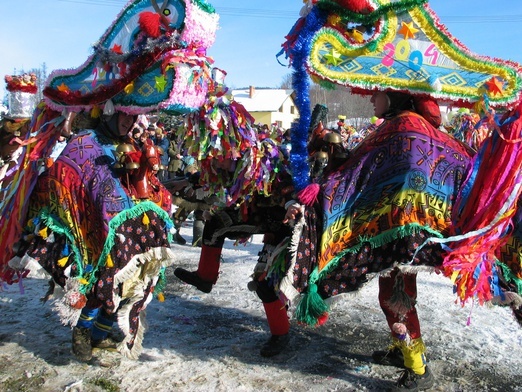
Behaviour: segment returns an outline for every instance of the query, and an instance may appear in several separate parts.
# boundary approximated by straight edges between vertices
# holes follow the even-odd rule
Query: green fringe
[[[374,237],[359,237],[359,241],[356,245],[341,252],[335,257],[320,271],[316,274],[310,274],[310,283],[315,283],[335,269],[338,265],[340,259],[345,255],[349,253],[354,253],[358,252],[364,243],[370,243],[371,248],[377,248],[396,240],[423,231],[427,231],[434,237],[440,238],[443,237],[440,233],[434,230],[428,226],[424,226],[416,223],[391,229]]]
[[[166,222],[166,227],[173,227],[173,223],[167,212],[151,201],[143,201],[131,208],[122,211],[109,222],[109,232],[105,242],[104,246],[97,263],[93,266],[93,270],[88,280],[88,284],[81,287],[80,292],[85,293],[90,290],[97,280],[96,273],[100,267],[105,266],[109,253],[114,245],[116,232],[117,228],[128,220],[137,218],[149,211],[155,212],[162,220]],[[172,234],[169,229],[167,232],[169,244],[172,240]]]
[[[410,224],[410,225],[394,228],[374,237],[360,237],[358,244],[341,252],[334,258],[320,272],[317,266],[312,272],[308,280],[309,285],[308,292],[303,294],[301,300],[297,306],[295,314],[298,321],[314,326],[318,323],[318,318],[328,311],[328,306],[318,293],[317,282],[332,271],[337,267],[340,259],[347,253],[355,253],[360,250],[363,243],[370,243],[371,248],[376,248],[395,240],[422,231],[426,231],[435,237],[440,238],[442,235],[429,227],[417,224]]]
[[[291,243],[290,237],[285,242],[287,245],[285,249],[277,254],[270,267],[267,272],[267,277],[276,277],[279,282],[284,276],[287,271],[286,258],[289,252],[288,249]]]
[[[54,232],[65,236],[68,240],[68,244],[71,248],[70,254],[73,254],[73,259],[77,266],[79,276],[83,276],[83,262],[80,249],[76,246],[76,242],[72,233],[70,229],[65,225],[62,222],[58,217],[52,215],[47,207],[45,207],[40,212],[38,216],[45,225],[46,227],[50,229]]]
[[[55,233],[63,235],[67,238],[78,272],[77,278],[83,278],[89,283],[80,285],[79,292],[85,294],[90,291],[97,280],[97,272],[101,266],[105,266],[108,255],[114,245],[116,230],[119,226],[130,219],[136,218],[149,211],[154,211],[166,224],[166,229],[174,226],[170,216],[161,208],[151,201],[144,201],[131,208],[121,212],[112,219],[109,223],[109,232],[102,251],[97,263],[92,262],[93,269],[89,272],[85,272],[84,267],[89,264],[89,259],[83,257],[72,232],[57,216],[53,216],[47,207],[43,208],[38,215],[44,225]],[[166,286],[166,281],[163,270],[163,275],[158,282],[162,289]],[[167,233],[169,244],[172,240],[172,233],[167,229]]]

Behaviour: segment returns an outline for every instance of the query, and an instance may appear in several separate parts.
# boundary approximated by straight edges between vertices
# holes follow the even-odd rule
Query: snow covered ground
[[[21,295],[18,286],[9,286],[0,292],[0,391],[257,391],[384,391],[397,379],[399,369],[376,365],[371,362],[371,352],[385,347],[389,343],[387,325],[378,305],[376,279],[372,280],[356,295],[346,296],[335,302],[327,325],[319,328],[304,327],[292,321],[291,349],[279,356],[267,360],[259,355],[259,348],[269,335],[261,304],[254,293],[248,291],[247,284],[257,258],[261,237],[256,235],[251,243],[234,247],[231,241],[226,242],[220,278],[212,293],[204,294],[182,283],[173,276],[173,268],[168,272],[169,280],[164,302],[153,301],[147,309],[148,330],[145,335],[143,352],[137,361],[122,358],[118,353],[96,351],[92,363],[79,363],[70,352],[71,327],[61,325],[49,302],[42,305],[39,299],[46,293],[47,283],[42,280],[24,280],[25,293]],[[418,276],[419,286],[418,309],[431,368],[437,379],[434,391],[522,391],[522,331],[508,309],[457,305],[449,279],[423,272]],[[194,269],[199,258],[199,247],[172,245],[177,257],[176,265]],[[182,234],[190,241],[190,223],[182,229]],[[471,315],[471,325],[465,325]]]

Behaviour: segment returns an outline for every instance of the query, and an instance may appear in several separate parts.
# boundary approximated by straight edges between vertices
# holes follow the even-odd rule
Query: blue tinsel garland
[[[315,7],[306,17],[305,22],[300,31],[297,39],[291,49],[290,56],[292,60],[293,73],[292,86],[296,94],[296,102],[300,115],[299,122],[292,127],[291,152],[290,162],[294,179],[294,185],[297,191],[304,189],[310,182],[307,145],[309,130],[309,126],[311,119],[311,107],[309,93],[310,82],[306,67],[307,58],[310,52],[312,39],[313,35],[326,23],[326,14]]]

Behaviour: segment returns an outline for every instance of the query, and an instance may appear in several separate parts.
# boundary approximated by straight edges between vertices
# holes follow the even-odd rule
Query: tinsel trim
[[[184,24],[188,27],[183,30],[180,38],[182,42],[192,43],[204,47],[209,47],[214,44],[216,36],[216,29],[218,25],[219,15],[217,14],[212,6],[201,0],[197,1],[191,0],[191,2],[186,2],[186,15]]]
[[[415,355],[424,354],[426,351],[426,347],[421,337],[415,339],[411,339],[408,343],[405,341],[394,338],[394,343],[392,343],[392,347],[396,347],[400,349],[403,353],[407,352],[411,355]]]
[[[360,23],[364,25],[372,25],[380,19],[385,18],[388,13],[398,14],[406,12],[412,8],[421,6],[424,4],[428,3],[428,0],[403,0],[399,2],[391,2],[387,4],[382,4],[375,10],[366,14],[364,14],[352,11],[344,7],[334,0],[320,0],[316,6],[320,9],[322,9],[330,13],[337,14],[342,19],[347,21]]]
[[[429,95],[442,100],[451,100],[457,105],[470,107],[483,99],[482,86],[443,86],[443,91],[436,75],[430,75],[414,80],[397,80],[381,75],[376,76],[372,71],[367,75],[330,70],[319,52],[327,46],[348,57],[363,56],[371,52],[382,52],[385,43],[391,41],[397,30],[397,18],[392,16],[408,12],[426,35],[441,51],[463,69],[469,69],[499,78],[507,83],[501,94],[485,92],[492,106],[513,106],[522,96],[522,67],[511,61],[500,60],[474,54],[457,40],[449,34],[425,1],[414,0],[380,5],[377,9],[368,14],[357,14],[332,1],[319,2],[314,9],[321,9],[330,16],[328,20],[315,34],[308,60],[309,73],[313,80],[325,88],[334,88],[337,84],[351,87],[354,94],[369,94],[376,89],[388,88],[410,92],[420,95]],[[378,27],[383,29],[373,34],[371,41],[359,44],[350,42],[346,37],[344,32],[336,29],[345,27],[347,22],[359,22],[364,25],[373,25],[379,21]],[[307,34],[306,27],[299,31],[299,34]],[[292,59],[294,53],[287,48],[288,53]],[[292,36],[292,44],[300,39]],[[331,22],[339,18],[340,22]],[[315,13],[311,12],[307,18]]]
[[[410,14],[415,23],[419,25],[430,41],[434,42],[441,53],[453,60],[456,64],[465,69],[472,69],[484,73],[501,77],[508,84],[503,87],[502,95],[496,94],[488,96],[490,103],[496,106],[506,106],[510,107],[518,102],[522,96],[522,67],[512,61],[507,61],[474,54],[457,39],[450,34],[432,10],[427,7],[425,8],[417,8],[410,11]],[[445,89],[452,100],[460,102],[463,100],[474,102],[481,99],[481,94],[476,85],[468,88],[445,86]],[[433,97],[442,99],[446,98],[446,94],[429,91]],[[470,106],[469,102],[466,106]]]
[[[203,104],[211,78],[200,65],[204,63],[212,64],[213,60],[205,56],[206,48],[214,43],[219,17],[212,6],[201,0],[185,1],[185,17],[180,26],[181,34],[176,30],[161,31],[157,38],[151,36],[144,30],[140,28],[141,34],[128,52],[122,53],[105,46],[116,39],[122,27],[133,31],[134,26],[126,25],[132,16],[140,13],[141,2],[129,3],[119,14],[98,42],[94,46],[93,54],[79,67],[73,70],[59,70],[51,73],[43,93],[50,107],[59,110],[65,106],[72,110],[88,110],[110,99],[115,99],[117,109],[130,114],[140,114],[160,108],[170,112],[187,113],[194,110]],[[163,94],[152,103],[150,98],[143,103],[133,96],[133,84],[135,80],[154,77],[153,68],[162,61],[162,57],[168,50],[188,48],[195,47],[194,52],[200,57],[201,63],[190,67],[184,77],[183,72],[172,73],[173,85],[170,89],[170,96],[166,99],[162,89],[157,90]],[[68,85],[89,75],[93,73],[92,91],[86,93],[81,91],[71,91]],[[98,72],[116,73],[107,84],[98,83]],[[191,57],[185,57],[175,65],[180,67]],[[119,103],[118,94],[125,94]],[[199,80],[203,75],[205,80]],[[151,85],[155,84],[153,79]]]
[[[299,191],[305,188],[310,182],[310,175],[309,171],[307,146],[309,125],[311,121],[311,109],[309,92],[310,82],[306,67],[308,54],[310,51],[313,35],[325,24],[327,15],[315,7],[306,17],[296,40],[293,45],[289,54],[292,60],[293,71],[292,86],[296,94],[296,98],[295,102],[300,114],[300,119],[291,129],[292,134],[291,143],[291,153],[290,160],[295,189]]]

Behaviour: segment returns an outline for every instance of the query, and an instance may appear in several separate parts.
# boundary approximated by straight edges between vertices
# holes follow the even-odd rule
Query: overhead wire
[[[221,15],[247,17],[251,17],[271,19],[296,19],[298,15],[296,11],[273,10],[267,10],[251,8],[225,7],[215,7],[216,11]],[[515,23],[522,22],[522,15],[480,15],[472,16],[468,15],[446,16],[438,16],[444,23],[461,24],[480,24],[503,23]],[[127,0],[57,0],[61,2],[81,4],[107,6],[121,7],[126,4]]]

